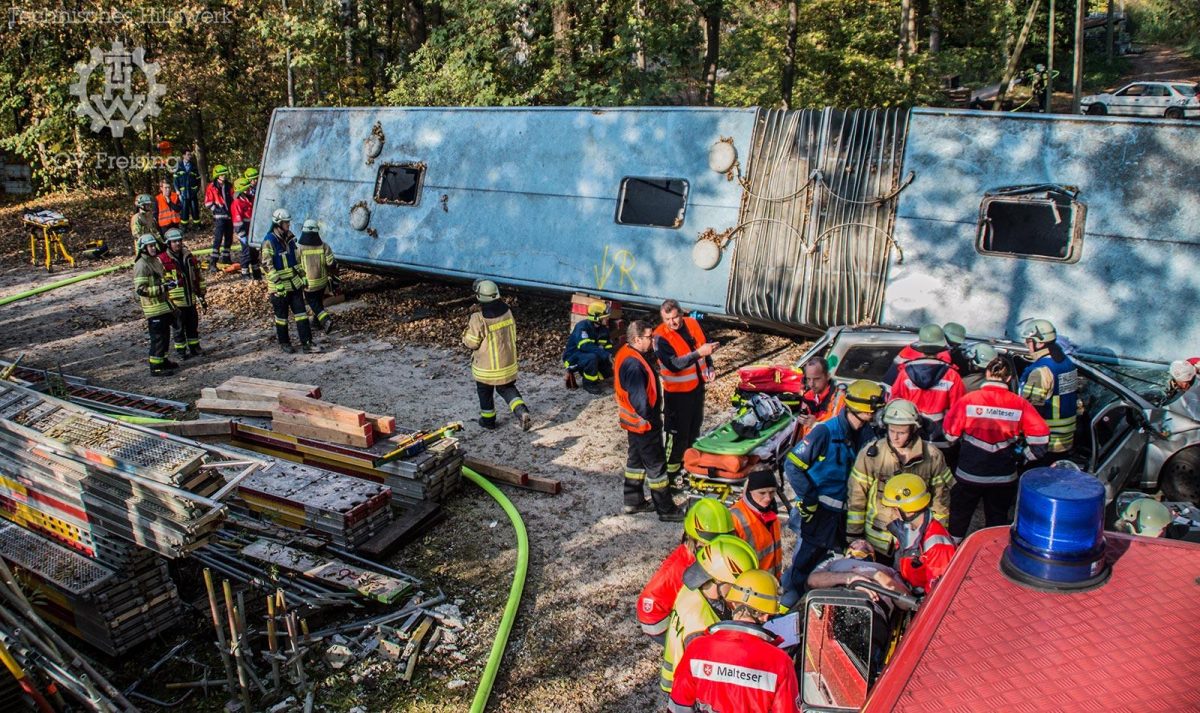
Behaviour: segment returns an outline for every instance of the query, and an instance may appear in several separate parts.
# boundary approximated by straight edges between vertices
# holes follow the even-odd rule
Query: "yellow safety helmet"
[[[228,176],[229,172],[228,168],[223,165],[216,165],[213,170],[213,175],[212,173],[214,179],[221,176]]]
[[[607,304],[599,300],[591,302],[588,306],[587,312],[589,320],[598,321],[610,316],[609,310]]]
[[[896,508],[906,513],[912,513],[920,511],[928,506],[932,499],[925,480],[919,476],[907,472],[891,477],[885,484],[881,501],[883,505]]]
[[[860,379],[851,383],[847,388],[845,400],[847,408],[860,413],[872,414],[883,405],[883,388],[876,382],[864,379]]]
[[[259,171],[257,167],[247,167],[243,173],[243,177],[249,181],[254,179],[259,176]]]
[[[233,181],[233,186],[235,193],[244,193],[249,187],[250,183],[248,179],[240,177]]]
[[[694,502],[688,510],[684,520],[684,531],[689,538],[702,544],[711,541],[719,535],[733,534],[735,529],[731,513],[723,503],[715,498],[705,497]]]
[[[757,555],[752,547],[742,539],[732,535],[719,535],[710,542],[701,548],[697,554],[697,562],[706,574],[712,579],[722,583],[734,584],[739,574],[758,568]]]
[[[771,615],[778,614],[781,610],[779,581],[770,573],[761,569],[753,569],[738,575],[725,599],[731,604],[742,604],[760,612]]]
[[[1172,524],[1174,517],[1169,508],[1162,503],[1150,497],[1145,497],[1133,501],[1121,513],[1118,523],[1121,529],[1136,534],[1151,537],[1162,537],[1168,526]]]

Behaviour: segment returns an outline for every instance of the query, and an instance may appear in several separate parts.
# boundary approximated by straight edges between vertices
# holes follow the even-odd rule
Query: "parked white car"
[[[1133,82],[1113,92],[1087,96],[1081,99],[1081,111],[1086,114],[1097,115],[1113,115],[1147,117],[1163,117],[1171,119],[1200,118],[1200,99],[1197,95],[1197,85],[1184,82]]]

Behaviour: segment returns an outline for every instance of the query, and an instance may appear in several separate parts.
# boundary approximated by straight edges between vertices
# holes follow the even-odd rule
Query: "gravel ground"
[[[376,412],[394,413],[401,423],[421,428],[460,419],[468,424],[461,438],[468,454],[564,482],[560,496],[506,490],[523,516],[530,535],[531,563],[523,602],[492,697],[491,711],[645,711],[662,704],[656,681],[660,649],[640,634],[632,612],[636,594],[680,536],[678,524],[659,523],[652,515],[620,515],[624,435],[618,427],[614,399],[564,390],[558,360],[568,329],[569,302],[564,296],[518,295],[511,299],[521,336],[522,372],[518,383],[536,418],[533,430],[523,433],[504,412],[498,430],[487,433],[472,422],[478,408],[465,352],[456,345],[471,304],[467,287],[351,273],[346,279],[354,298],[336,309],[340,329],[319,339],[321,354],[286,356],[274,348],[269,309],[260,287],[223,274],[212,281],[210,310],[200,321],[206,356],[191,360],[172,378],[147,376],[144,324],[132,293],[130,272],[123,271],[0,307],[0,357],[11,359],[22,352],[30,366],[58,367],[102,385],[187,401],[235,374],[320,384],[326,399]],[[333,711],[359,705],[370,711],[464,711],[469,704],[502,612],[515,561],[515,539],[501,508],[468,483],[448,505],[449,519],[396,557],[394,564],[444,589],[474,621],[460,648],[470,658],[462,664],[423,662],[415,684],[335,682],[336,691],[317,695]],[[796,360],[803,345],[789,338],[709,324],[706,328],[725,344],[715,357],[720,379],[709,392],[708,421],[715,422],[727,407],[737,367],[765,358],[777,363]],[[10,208],[0,212],[0,297],[27,290],[71,273],[49,275],[23,262]],[[125,239],[116,203],[108,216],[93,221]],[[448,682],[463,678],[469,685],[451,691]],[[199,235],[191,244],[201,248],[206,241]]]

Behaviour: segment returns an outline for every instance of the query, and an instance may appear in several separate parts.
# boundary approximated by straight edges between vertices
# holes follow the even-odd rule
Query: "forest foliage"
[[[999,81],[1030,0],[417,0],[233,0],[168,4],[138,0],[29,1],[10,11],[0,43],[0,153],[33,166],[35,183],[41,189],[120,183],[129,191],[148,178],[137,158],[158,155],[162,140],[199,149],[203,169],[220,162],[243,168],[258,161],[272,109],[289,104],[289,59],[294,106],[396,105],[589,106],[650,105],[768,106],[793,108],[907,106],[945,103],[940,88],[948,75],[975,86]],[[70,92],[78,63],[87,60],[92,47],[108,48],[114,40],[142,49],[160,67],[161,111],[144,130],[114,137],[108,128],[96,132],[74,111],[79,99]],[[1059,0],[1056,37],[1063,66],[1069,63],[1074,0]],[[1023,68],[1045,59],[1045,2],[1020,62]],[[134,157],[132,172],[123,169],[122,157]],[[1102,11],[1105,3],[1093,0],[1090,10]]]

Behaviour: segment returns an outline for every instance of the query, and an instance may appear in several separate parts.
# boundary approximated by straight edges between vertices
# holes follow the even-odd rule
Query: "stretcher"
[[[759,431],[758,435],[748,438],[741,438],[733,427],[739,413],[735,412],[724,423],[697,439],[694,445],[685,453],[683,466],[685,491],[689,498],[716,497],[729,504],[737,501],[749,472],[761,468],[768,468],[777,472],[792,445],[799,422],[795,415],[789,412]]]

